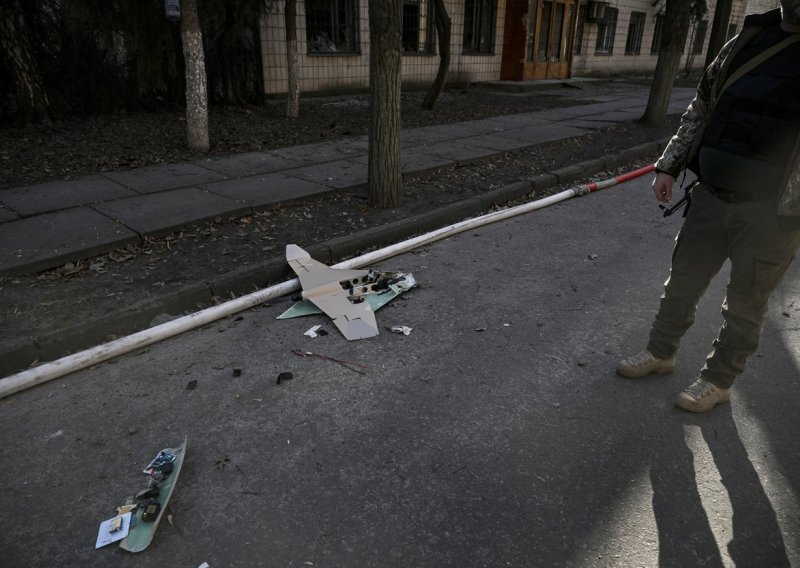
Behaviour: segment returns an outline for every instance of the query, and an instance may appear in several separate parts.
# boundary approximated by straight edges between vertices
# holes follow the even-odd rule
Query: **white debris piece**
[[[319,325],[315,325],[304,333],[304,335],[314,338],[318,336],[317,331],[323,326]]]
[[[412,332],[412,328],[405,326],[392,326],[390,331],[397,333],[401,333],[404,335],[408,336]]]

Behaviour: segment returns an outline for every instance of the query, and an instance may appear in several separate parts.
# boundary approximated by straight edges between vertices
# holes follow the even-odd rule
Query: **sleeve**
[[[712,97],[716,84],[720,80],[722,65],[730,52],[736,39],[736,37],[727,43],[705,71],[700,81],[695,96],[682,116],[680,126],[655,164],[657,171],[664,172],[676,177],[687,167],[691,151],[697,140],[701,137],[710,118],[713,109]]]

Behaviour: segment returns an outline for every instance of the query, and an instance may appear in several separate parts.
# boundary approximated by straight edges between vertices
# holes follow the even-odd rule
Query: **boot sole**
[[[679,395],[674,404],[679,408],[686,411],[694,413],[704,413],[709,411],[719,404],[728,403],[730,400],[730,393],[727,393],[724,397],[719,399],[717,402],[710,406],[701,406],[695,401],[691,399],[687,400],[683,398]]]
[[[664,368],[664,367],[651,370],[645,373],[633,373],[627,372],[618,368],[615,370],[618,374],[626,378],[642,378],[647,376],[651,374],[656,374],[661,375],[672,374],[674,371],[674,366],[672,367]]]

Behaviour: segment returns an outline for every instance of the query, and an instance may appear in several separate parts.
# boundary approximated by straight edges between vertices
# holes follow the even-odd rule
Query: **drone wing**
[[[303,290],[303,297],[314,303],[317,307],[330,317],[336,326],[348,340],[362,339],[378,335],[378,329],[374,313],[366,301],[354,302],[348,298],[348,292],[341,282],[348,281],[356,285],[369,272],[362,270],[333,269],[311,258],[308,253],[296,245],[291,244],[286,247],[286,259],[298,276]]]

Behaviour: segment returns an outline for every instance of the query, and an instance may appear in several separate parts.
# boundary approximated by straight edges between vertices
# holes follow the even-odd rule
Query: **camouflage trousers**
[[[691,208],[676,239],[670,272],[651,331],[647,349],[659,358],[671,357],[677,350],[681,338],[694,321],[697,303],[712,279],[719,271],[726,259],[730,259],[731,269],[722,310],[724,322],[700,373],[701,377],[723,388],[729,388],[744,369],[746,360],[757,348],[771,293],[780,282],[800,245],[800,230],[784,231],[778,228],[775,200],[737,202],[729,203],[712,194],[708,186],[700,183],[693,190]]]

